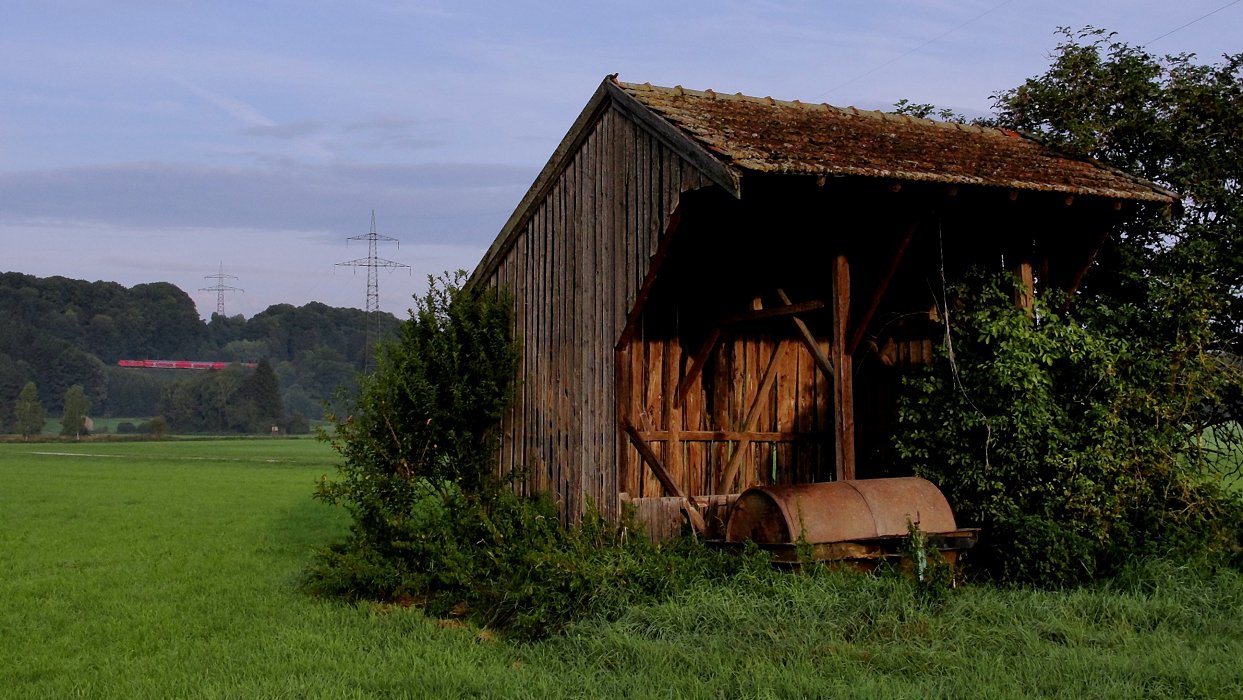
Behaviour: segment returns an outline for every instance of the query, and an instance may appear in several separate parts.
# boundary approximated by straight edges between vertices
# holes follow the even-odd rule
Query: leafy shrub
[[[428,295],[417,299],[411,318],[401,327],[399,339],[379,347],[375,372],[360,379],[359,393],[346,416],[328,414],[332,433],[320,433],[342,457],[338,481],[324,481],[319,496],[331,502],[347,501],[361,525],[369,532],[383,533],[389,524],[409,517],[410,510],[425,482],[437,486],[453,484],[469,498],[488,498],[499,486],[493,459],[499,441],[495,429],[510,399],[517,358],[517,345],[510,337],[510,302],[494,290],[460,288],[465,273],[429,279]]]
[[[420,605],[437,616],[464,617],[525,639],[555,634],[572,621],[592,616],[615,617],[636,601],[662,597],[693,582],[753,565],[752,560],[710,551],[694,541],[657,549],[629,521],[613,526],[590,512],[579,527],[563,527],[556,505],[547,494],[524,499],[505,489],[495,473],[496,426],[509,399],[518,351],[509,334],[509,301],[495,291],[460,288],[461,276],[434,278],[396,342],[380,348],[376,373],[364,378],[346,416],[329,416],[333,429],[320,433],[342,456],[336,479],[322,478],[316,496],[325,502],[344,505],[354,518],[347,540],[322,550],[308,573],[308,588],[315,593]]]
[[[308,587],[314,593],[419,604],[432,616],[465,618],[521,639],[536,639],[559,633],[572,622],[587,618],[615,618],[640,601],[661,600],[699,581],[726,576],[748,566],[768,566],[764,556],[736,557],[708,548],[693,538],[659,549],[632,526],[613,526],[590,513],[579,527],[562,527],[554,503],[546,496],[524,499],[508,491],[497,492],[485,509],[467,500],[461,492],[424,486],[414,501],[404,538],[387,548],[357,537],[322,551],[309,576]]]
[[[979,276],[951,292],[949,337],[936,364],[909,380],[899,406],[898,451],[921,474],[939,485],[958,511],[960,521],[985,528],[973,560],[989,574],[1005,581],[1050,586],[1070,585],[1109,575],[1134,555],[1198,552],[1238,558],[1243,507],[1200,478],[1198,443],[1204,410],[1234,378],[1223,376],[1219,360],[1193,337],[1174,345],[1116,332],[1090,315],[1108,312],[1088,307],[1079,318],[1056,314],[1038,299],[1034,318],[1012,304],[1013,291]]]

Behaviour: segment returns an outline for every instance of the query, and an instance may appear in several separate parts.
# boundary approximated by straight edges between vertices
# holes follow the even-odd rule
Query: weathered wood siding
[[[487,283],[509,289],[515,300],[515,333],[523,345],[517,400],[502,423],[504,438],[499,460],[501,474],[517,470],[525,476],[515,485],[525,493],[552,491],[568,519],[577,520],[590,500],[609,518],[618,516],[618,432],[615,395],[614,348],[667,223],[683,192],[711,184],[703,174],[645,128],[611,106],[607,106],[503,254]]]
[[[670,476],[691,496],[738,492],[754,485],[824,481],[832,478],[833,454],[830,383],[802,342],[788,334],[765,332],[742,332],[724,337],[710,354],[705,369],[685,386],[685,403],[677,401],[678,386],[698,349],[694,344],[685,346],[682,336],[648,335],[637,337],[629,358],[633,380],[628,400],[642,436],[649,441]],[[620,489],[638,499],[664,496],[661,484],[643,464],[636,450],[625,451]],[[735,449],[743,449],[733,484],[720,483]],[[772,380],[764,387],[763,379],[772,362]],[[823,352],[828,352],[828,339],[818,341]],[[751,424],[745,423],[754,408]],[[746,433],[745,444],[738,439]]]

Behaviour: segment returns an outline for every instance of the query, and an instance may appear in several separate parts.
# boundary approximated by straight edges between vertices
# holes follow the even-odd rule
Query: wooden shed
[[[1076,290],[1102,241],[1138,207],[1171,205],[1175,194],[1097,163],[1070,159],[1019,133],[813,104],[620,82],[611,76],[603,81],[472,275],[471,283],[508,288],[515,299],[515,331],[523,344],[517,401],[504,420],[500,470],[523,469],[525,491],[552,491],[569,521],[578,519],[590,502],[612,519],[622,503],[705,506],[753,485],[805,483],[903,474],[888,445],[894,391],[902,372],[927,361],[944,330],[936,308],[943,282],[974,266],[1017,272],[1029,286]]]

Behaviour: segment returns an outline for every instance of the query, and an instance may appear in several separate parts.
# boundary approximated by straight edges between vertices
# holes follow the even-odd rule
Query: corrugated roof
[[[722,161],[745,171],[818,175],[850,175],[1047,191],[1145,201],[1174,202],[1177,195],[1152,183],[1092,161],[1067,157],[1027,136],[1007,130],[941,122],[879,112],[702,91],[615,82],[621,90],[695,140]]]

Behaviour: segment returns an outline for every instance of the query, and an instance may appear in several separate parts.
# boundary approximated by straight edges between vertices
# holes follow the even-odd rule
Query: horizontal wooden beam
[[[731,325],[790,316],[825,309],[827,305],[822,301],[809,301],[729,315],[721,319],[717,325]]]
[[[747,439],[753,442],[778,442],[787,443],[828,441],[830,437],[824,433],[766,432],[749,432],[725,430],[707,431],[677,431],[677,438],[684,442],[729,442]],[[639,431],[640,438],[648,442],[666,442],[672,435],[671,431]]]

